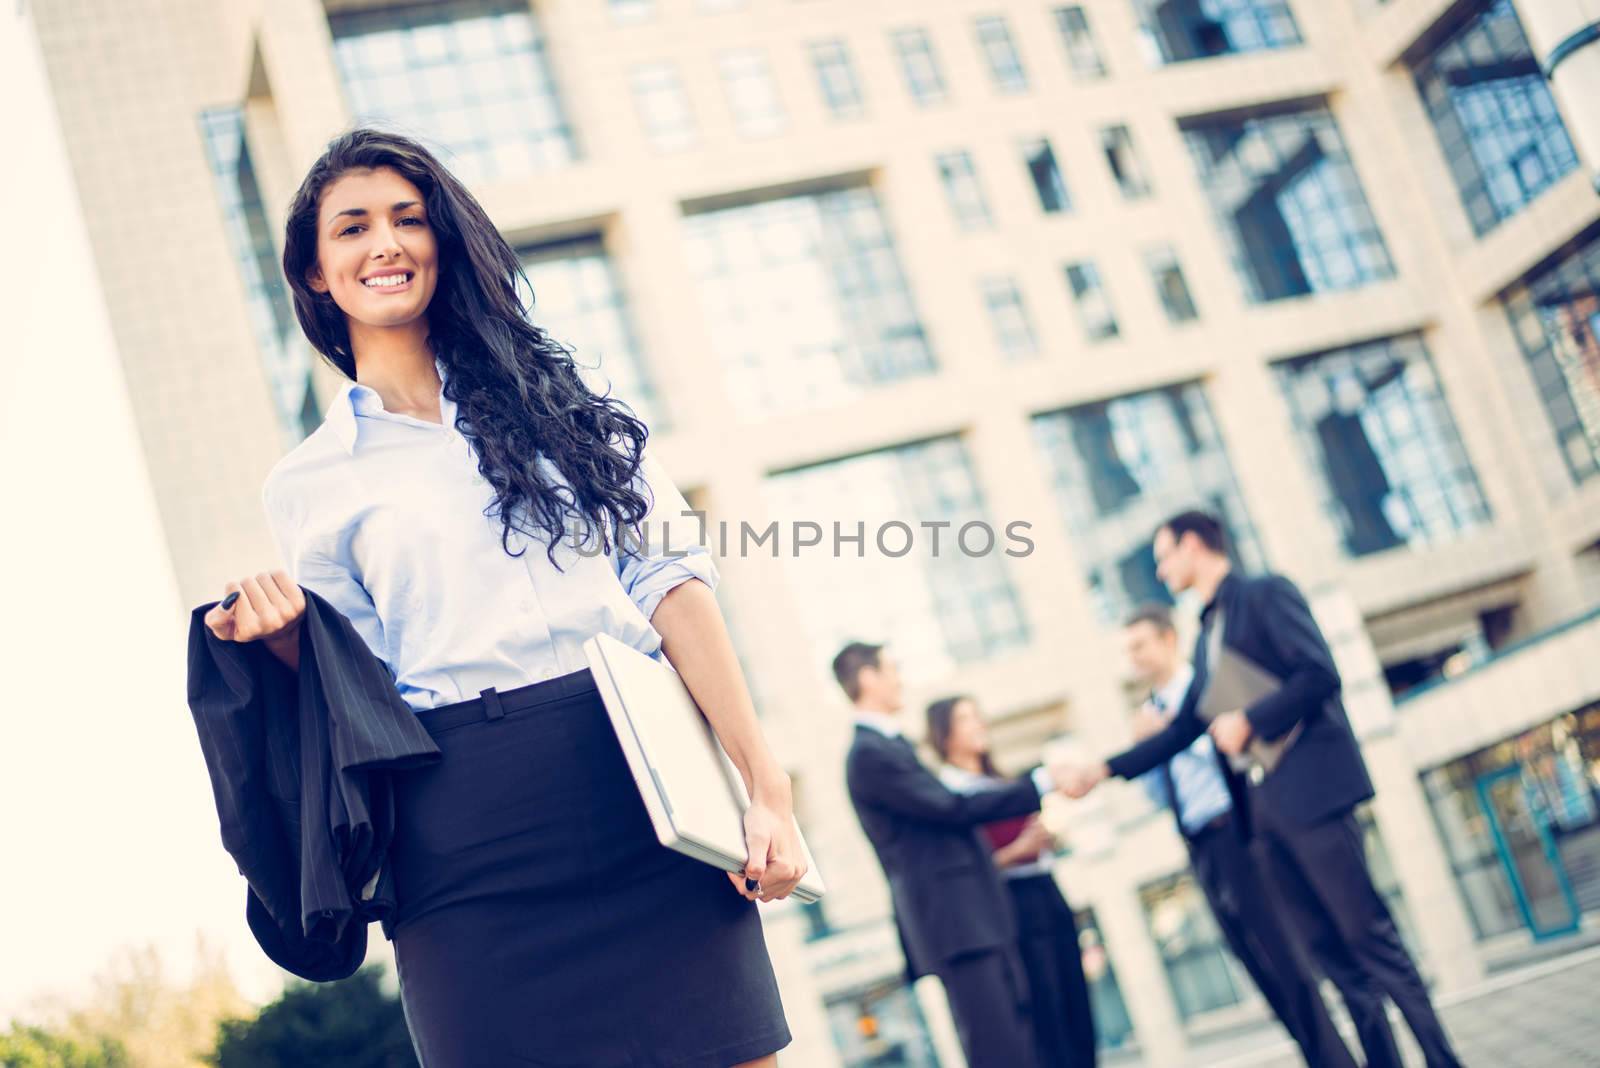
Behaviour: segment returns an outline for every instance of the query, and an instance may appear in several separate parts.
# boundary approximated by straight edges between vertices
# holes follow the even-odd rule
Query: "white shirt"
[[[550,564],[545,543],[513,529],[506,540],[517,559],[501,548],[501,518],[484,515],[495,493],[479,472],[472,444],[454,429],[456,404],[440,392],[442,424],[386,411],[376,390],[348,381],[334,400],[321,426],[272,467],[260,494],[272,533],[291,577],[341,611],[390,670],[402,699],[418,710],[474,698],[489,685],[504,690],[585,669],[582,641],[602,631],[657,659],[664,659],[650,616],[669,589],[696,577],[715,590],[720,575],[701,537],[704,529],[666,474],[646,453],[635,485],[654,505],[642,529],[646,543],[599,553],[597,532],[581,554],[575,546],[579,524],[572,518],[554,554],[565,574]],[[537,460],[548,479],[566,482],[543,456]],[[441,382],[447,374],[443,361],[435,360]]]

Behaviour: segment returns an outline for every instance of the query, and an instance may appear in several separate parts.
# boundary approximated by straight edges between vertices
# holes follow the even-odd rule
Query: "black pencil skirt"
[[[756,905],[738,894],[723,872],[660,846],[590,674],[583,671],[417,713],[444,754],[438,764],[396,776],[396,834],[391,854],[397,903],[390,925],[405,1016],[422,1068],[725,1068],[778,1051],[791,1040]]]

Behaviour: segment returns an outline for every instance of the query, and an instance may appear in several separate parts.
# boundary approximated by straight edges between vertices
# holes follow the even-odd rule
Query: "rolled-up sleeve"
[[[657,606],[669,591],[690,579],[698,579],[715,591],[720,575],[708,546],[706,526],[701,515],[694,513],[671,479],[650,454],[644,453],[635,485],[651,504],[649,513],[636,534],[630,527],[625,543],[617,544],[614,558],[620,583],[646,620],[651,618]]]

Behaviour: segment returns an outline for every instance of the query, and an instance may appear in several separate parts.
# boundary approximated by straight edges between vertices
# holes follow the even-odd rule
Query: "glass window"
[[[1023,141],[1021,150],[1042,209],[1045,213],[1056,213],[1069,210],[1071,206],[1070,197],[1061,169],[1049,141],[1043,137]]]
[[[655,0],[609,0],[609,10],[613,20],[620,23],[642,22],[653,18],[655,14]]]
[[[1083,9],[1079,4],[1054,8],[1054,18],[1066,50],[1069,66],[1075,77],[1081,80],[1090,80],[1104,77],[1107,71]]]
[[[1580,484],[1600,474],[1600,227],[1594,227],[1551,261],[1507,292],[1503,302],[1530,370],[1557,445],[1573,481]]]
[[[1141,886],[1138,893],[1148,927],[1160,957],[1181,1018],[1187,1020],[1200,1014],[1241,1003],[1251,987],[1226,950],[1226,944],[1203,893],[1189,872],[1183,871]]]
[[[1191,321],[1199,317],[1175,252],[1170,245],[1160,245],[1146,250],[1144,259],[1163,309],[1169,322],[1175,324]]]
[[[987,16],[976,19],[975,25],[979,46],[996,87],[1000,92],[1009,94],[1025,92],[1028,87],[1027,77],[1019,54],[1012,39],[1006,20],[1000,16]]]
[[[956,151],[942,154],[935,158],[939,174],[948,201],[960,227],[966,231],[993,227],[993,219],[981,185],[976,174],[974,162],[967,151]]]
[[[1414,64],[1417,84],[1475,232],[1482,235],[1535,199],[1539,193],[1577,166],[1577,156],[1537,60],[1529,44],[1510,0],[1493,0]]]
[[[1600,704],[1591,704],[1424,773],[1420,776],[1457,882],[1480,939],[1526,928],[1551,934],[1574,926],[1582,914],[1600,910]]]
[[[943,102],[947,95],[947,87],[930,38],[925,30],[917,28],[894,31],[891,38],[912,98],[918,106],[925,107]]]
[[[1200,507],[1218,516],[1229,531],[1235,558],[1248,570],[1263,570],[1265,561],[1244,508],[1227,455],[1200,385],[1192,383],[1142,392],[1035,416],[1032,423],[1036,442],[1050,470],[1054,493],[1102,622],[1117,626],[1136,606],[1144,602],[1173,603],[1170,594],[1156,576],[1151,544],[1156,527],[1182,509]]]
[[[913,990],[898,975],[828,996],[826,1008],[833,1038],[844,1068],[939,1068],[939,1060],[932,1046],[927,1026]],[[804,909],[808,912],[821,906],[819,902]]]
[[[651,145],[661,151],[673,151],[691,146],[699,139],[691,105],[675,64],[665,61],[636,65],[630,72],[630,82],[642,126]]]
[[[1038,344],[1035,332],[1015,280],[1008,276],[993,276],[983,280],[982,286],[984,301],[997,344],[1003,356],[1008,359],[1024,358],[1038,353]]]
[[[1156,66],[1230,54],[1280,48],[1301,43],[1301,37],[1286,0],[1134,0],[1141,19],[1141,43],[1152,66]]]
[[[1441,543],[1489,521],[1491,514],[1420,335],[1415,334],[1378,340],[1278,363],[1274,370],[1292,415],[1300,447],[1315,475],[1325,512],[1340,532],[1344,552],[1357,557],[1402,546],[1423,547]]]
[[[933,372],[934,360],[876,197],[868,187],[802,194],[690,214],[684,219],[685,249],[714,344],[728,374],[731,393],[746,419],[757,420],[767,413],[843,403],[884,382]]]
[[[764,54],[756,50],[747,49],[723,53],[717,61],[737,131],[745,137],[762,137],[781,132],[788,124],[776,84]]]
[[[281,264],[247,142],[242,110],[235,106],[204,110],[199,117],[202,136],[229,241],[243,286],[247,310],[259,354],[265,366],[281,430],[287,442],[296,443],[316,429],[321,420],[311,383],[310,351],[300,338]]]
[[[435,3],[331,13],[328,17],[337,62],[355,121],[389,124],[404,132],[416,131],[440,143],[446,164],[463,180],[500,179],[568,164],[578,156],[573,134],[565,118],[539,25],[526,0],[441,0]]]
[[[652,428],[664,430],[666,423],[639,345],[626,300],[610,258],[598,238],[585,238],[518,250],[519,257],[532,289],[533,322],[570,350],[587,385],[599,393],[611,392]]]
[[[832,116],[839,119],[860,117],[864,112],[864,104],[858,79],[846,44],[840,39],[811,43],[810,54],[825,104]]]
[[[1199,120],[1186,126],[1184,133],[1202,182],[1229,246],[1232,262],[1250,301],[1258,303],[1319,292],[1349,289],[1394,276],[1394,268],[1332,115],[1321,106],[1236,118]]]
[[[1030,633],[1005,567],[1006,532],[989,517],[963,443],[952,436],[882,450],[772,475],[765,482],[767,500],[780,532],[778,550],[800,605],[804,631],[811,636],[814,662],[820,672],[847,640],[889,640],[909,679],[933,680],[963,664],[1024,646]],[[807,521],[821,527],[821,542],[811,550],[791,550],[782,534]],[[834,530],[859,542],[835,541]],[[986,540],[982,527],[995,535]]]
[[[1123,196],[1130,200],[1148,196],[1152,191],[1143,162],[1134,145],[1130,129],[1123,124],[1101,129],[1101,144],[1109,168]]]
[[[1069,265],[1065,268],[1067,279],[1073,293],[1079,319],[1089,339],[1095,341],[1116,337],[1120,332],[1113,308],[1096,266],[1091,261]]]
[[[1083,971],[1089,986],[1091,1008],[1099,1049],[1116,1050],[1128,1045],[1133,1036],[1133,1026],[1102,934],[1098,928],[1096,916],[1092,909],[1075,910],[1074,916],[1079,942]]]

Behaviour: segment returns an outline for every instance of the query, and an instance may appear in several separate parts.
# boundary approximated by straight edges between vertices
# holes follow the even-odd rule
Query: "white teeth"
[[[365,280],[364,285],[371,287],[391,287],[403,284],[410,279],[410,274],[400,274],[398,275],[383,276]]]

